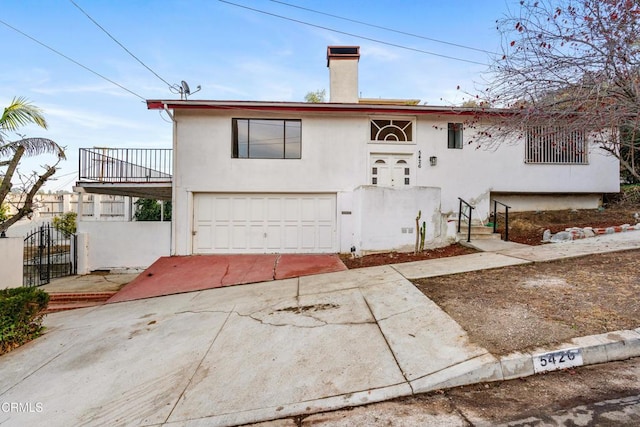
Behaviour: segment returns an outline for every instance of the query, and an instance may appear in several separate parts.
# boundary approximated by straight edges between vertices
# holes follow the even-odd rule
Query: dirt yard
[[[634,218],[634,213],[640,212],[640,206],[636,205],[622,204],[595,210],[574,210],[531,212],[509,213],[509,240],[530,245],[542,245],[542,236],[545,229],[549,229],[553,234],[571,227],[600,227],[617,226],[625,224],[635,225],[639,221]],[[503,218],[499,218],[499,230],[504,237]]]
[[[627,251],[553,262],[511,267],[419,280],[415,282],[418,288],[448,313],[468,332],[471,339],[497,355],[559,343],[575,337],[640,327],[640,251]],[[572,227],[603,227],[636,223],[633,213],[640,212],[638,203],[617,203],[600,210],[556,211],[515,213],[510,215],[510,240],[531,245],[541,244],[543,230],[550,229],[553,233]],[[355,268],[468,254],[476,251],[457,245],[416,254],[391,253],[371,255],[353,259],[346,257],[342,261],[350,268]]]
[[[638,266],[640,250],[634,250],[545,263],[539,263],[418,280],[414,283],[418,288],[450,315],[469,333],[470,339],[495,354],[502,355],[515,351],[562,342],[574,337],[603,333],[624,329],[632,329],[640,327],[640,270]]]
[[[634,218],[634,213],[640,213],[640,204],[620,203],[603,209],[583,210],[572,210],[510,213],[509,240],[530,245],[542,245],[542,237],[544,230],[548,229],[554,233],[573,227],[599,227],[618,226],[624,224],[635,224],[639,221]],[[346,255],[341,256],[343,262],[349,269],[415,261],[462,255],[475,252],[474,250],[462,246],[458,244],[445,247],[421,252],[417,254],[396,252],[368,255],[356,258]],[[502,227],[498,227],[498,231],[504,236],[504,231]],[[499,225],[503,226],[503,218],[499,218]]]

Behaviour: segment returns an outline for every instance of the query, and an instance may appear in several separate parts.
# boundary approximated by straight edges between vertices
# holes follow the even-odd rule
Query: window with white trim
[[[413,124],[411,120],[383,119],[374,119],[370,121],[371,141],[382,142],[412,142]]]
[[[233,130],[232,153],[232,158],[281,159],[301,159],[301,120],[284,119],[247,119],[233,118],[232,123]]]
[[[531,126],[526,131],[526,142],[525,163],[532,164],[588,164],[587,147],[587,143],[585,135],[583,131],[557,126],[553,127],[547,126]]]

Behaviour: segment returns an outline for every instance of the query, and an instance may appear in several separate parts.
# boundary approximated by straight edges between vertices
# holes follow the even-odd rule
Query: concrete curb
[[[516,352],[500,358],[503,378],[505,380],[520,378],[533,375],[537,373],[534,367],[534,359],[547,354],[567,350],[577,351],[581,354],[582,362],[568,366],[548,367],[544,372],[564,369],[568,367],[575,367],[624,360],[640,356],[640,328],[633,330],[624,330],[611,332],[603,334],[575,338],[568,342],[553,348],[539,348],[534,351],[525,353]]]
[[[640,328],[633,330],[624,330],[589,336],[575,338],[556,347],[540,348],[530,352],[517,352],[497,358],[488,353],[484,355],[450,367],[441,371],[410,382],[415,394],[469,385],[521,378],[534,375],[538,373],[546,372],[628,359],[640,356]],[[569,365],[549,366],[542,371],[535,369],[534,359],[546,356],[550,354],[569,350],[579,356]]]

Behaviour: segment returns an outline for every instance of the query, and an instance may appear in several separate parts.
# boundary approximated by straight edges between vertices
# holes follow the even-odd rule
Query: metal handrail
[[[171,149],[145,149],[91,148],[79,148],[79,178],[93,181],[115,183],[127,183],[144,182],[148,183],[171,182],[173,161]]]
[[[494,199],[493,220],[493,232],[496,233],[497,231],[497,206],[498,204],[502,205],[505,209],[505,236],[504,241],[509,241],[509,235],[508,237],[509,229],[509,221],[508,212],[511,207],[505,204]]]
[[[467,202],[462,199],[463,198],[458,197],[459,201],[459,208],[458,225],[457,232],[460,233],[461,227],[461,222],[463,215],[467,219],[468,223],[467,238],[467,242],[470,242],[471,230],[472,212],[475,207],[471,205]],[[468,209],[468,213],[463,214],[463,202]]]

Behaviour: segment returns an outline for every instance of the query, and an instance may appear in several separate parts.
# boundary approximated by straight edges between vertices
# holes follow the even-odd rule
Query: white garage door
[[[224,194],[196,193],[194,197],[194,223],[193,254],[219,253],[323,253],[336,251],[336,194]]]

